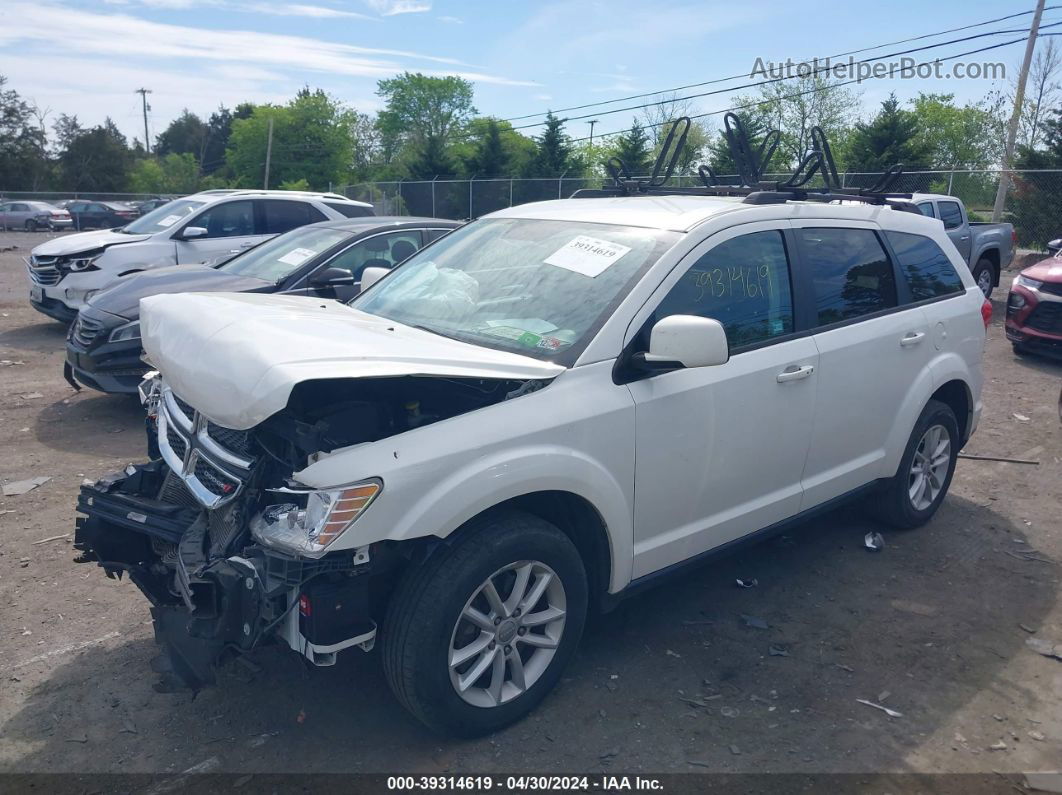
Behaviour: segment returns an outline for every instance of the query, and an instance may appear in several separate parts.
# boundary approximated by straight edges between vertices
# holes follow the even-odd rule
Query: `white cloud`
[[[436,17],[437,21],[449,24],[464,24],[463,20],[457,17],[444,15]]]
[[[299,4],[276,4],[264,2],[243,4],[238,9],[280,16],[293,16],[320,19],[353,18],[368,20],[375,20],[376,18],[369,15],[323,6]]]
[[[391,16],[403,14],[429,12],[432,8],[432,2],[428,0],[366,0],[367,5],[382,16]]]

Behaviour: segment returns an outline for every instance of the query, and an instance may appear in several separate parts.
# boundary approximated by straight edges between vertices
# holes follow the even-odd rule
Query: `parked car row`
[[[368,218],[371,208],[329,194],[207,193],[178,199],[117,230],[63,237],[36,248],[28,265],[38,309],[61,318],[81,309],[68,337],[67,375],[76,382],[115,392],[138,388],[148,413],[148,460],[82,488],[74,547],[112,576],[126,573],[150,601],[163,676],[197,688],[214,681],[215,664],[269,642],[280,644],[317,666],[332,665],[343,650],[380,648],[386,678],[399,701],[425,724],[446,733],[481,734],[518,720],[549,693],[574,653],[590,608],[605,609],[674,571],[855,497],[867,499],[879,520],[901,527],[921,526],[935,514],[948,490],[958,452],[976,430],[981,411],[981,360],[991,305],[942,224],[884,196],[877,205],[796,201],[775,192],[748,201],[705,194],[624,195],[622,185],[613,195],[525,204],[462,225],[431,219]],[[248,249],[214,269],[195,264],[244,246]]]

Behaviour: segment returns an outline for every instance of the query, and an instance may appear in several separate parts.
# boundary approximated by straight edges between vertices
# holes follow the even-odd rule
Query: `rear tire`
[[[873,505],[876,517],[897,528],[911,529],[923,525],[930,520],[939,508],[950,486],[961,441],[956,417],[950,406],[940,401],[929,400],[913,429],[896,474],[876,496]]]
[[[977,263],[972,272],[973,278],[984,295],[986,299],[990,299],[997,279],[994,264],[988,258],[982,258]]]
[[[526,716],[556,684],[578,645],[585,621],[588,601],[587,575],[576,547],[557,527],[533,515],[511,511],[488,516],[465,528],[459,541],[436,550],[425,562],[408,570],[393,596],[381,631],[382,663],[390,687],[402,705],[429,728],[445,734],[471,737],[493,732]]]
[[[35,232],[37,229],[37,222],[33,219],[26,219],[24,226],[26,232]]]

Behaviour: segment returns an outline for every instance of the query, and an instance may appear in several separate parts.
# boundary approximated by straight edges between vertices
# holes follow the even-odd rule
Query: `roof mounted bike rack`
[[[781,133],[777,130],[768,131],[757,147],[752,143],[741,119],[734,112],[724,115],[724,135],[741,181],[740,185],[721,185],[711,167],[702,164],[697,171],[703,185],[692,187],[673,187],[668,185],[685,145],[691,122],[688,117],[681,117],[672,123],[648,179],[638,179],[632,175],[627,165],[618,157],[612,157],[604,164],[611,183],[596,189],[583,189],[575,192],[571,198],[686,195],[691,196],[742,197],[744,203],[760,205],[799,201],[826,202],[849,201],[888,206],[901,211],[920,212],[910,203],[911,193],[889,192],[903,173],[901,164],[892,165],[868,188],[842,188],[829,142],[821,127],[815,126],[810,129],[810,147],[787,179],[778,181],[764,181],[763,176],[780,143]],[[816,174],[821,175],[822,187],[806,187]]]

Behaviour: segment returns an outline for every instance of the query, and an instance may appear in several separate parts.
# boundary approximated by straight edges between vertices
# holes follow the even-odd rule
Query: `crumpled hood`
[[[142,299],[140,306],[142,347],[174,392],[217,424],[245,431],[285,407],[295,384],[315,379],[386,377],[411,375],[512,379],[552,379],[566,370],[563,366],[516,354],[461,342],[370,315],[337,302],[308,297],[228,293],[156,295]]]
[[[129,274],[117,278],[113,285],[99,293],[90,300],[91,305],[104,311],[132,320],[138,316],[140,299],[153,295],[192,292],[239,292],[256,290],[260,291],[274,287],[273,283],[265,280],[232,274],[203,265],[177,265]]]
[[[1027,277],[1041,281],[1056,283],[1062,283],[1062,259],[1056,258],[1052,256],[1022,270],[1021,274]]]
[[[96,230],[61,236],[47,241],[31,250],[34,256],[63,256],[87,251],[116,244],[137,242],[147,239],[150,235],[130,235],[108,230]]]

